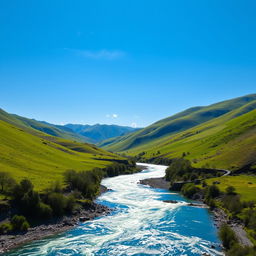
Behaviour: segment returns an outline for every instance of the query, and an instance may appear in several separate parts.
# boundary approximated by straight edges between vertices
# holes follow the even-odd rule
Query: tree
[[[215,198],[219,196],[220,195],[220,191],[218,187],[215,185],[210,185],[212,186],[207,187],[206,192],[206,198],[210,199],[211,198]]]
[[[20,216],[16,215],[12,217],[11,222],[11,223],[13,230],[18,231],[27,231],[29,227],[29,224],[24,216]]]
[[[236,194],[235,190],[237,190],[232,186],[228,186],[226,189],[226,193],[229,195],[235,195]]]
[[[223,243],[223,245],[227,250],[231,249],[233,245],[237,243],[237,239],[234,232],[227,224],[223,224],[220,228],[219,232],[219,236]]]
[[[53,214],[56,216],[62,216],[64,214],[66,206],[67,206],[67,201],[65,196],[59,193],[52,193],[48,195],[47,204],[49,204],[52,210],[53,210]]]
[[[194,194],[197,194],[195,193],[199,192],[200,189],[197,187],[192,183],[188,183],[184,185],[183,185],[181,190],[182,194],[189,198],[192,198]]]
[[[186,159],[180,158],[178,159],[173,160],[169,167],[166,170],[166,174],[165,176],[167,181],[174,181],[180,179],[182,179],[185,174],[191,172],[192,168],[190,161]]]
[[[6,192],[6,190],[15,184],[15,181],[14,180],[8,172],[0,172],[0,186],[1,192]]]

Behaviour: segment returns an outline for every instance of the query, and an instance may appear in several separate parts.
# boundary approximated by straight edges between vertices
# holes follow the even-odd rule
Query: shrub
[[[235,244],[229,251],[228,249],[227,256],[255,256],[256,254],[256,250],[253,248],[247,247],[243,247],[238,244]]]
[[[14,180],[8,172],[0,172],[0,189],[2,193],[5,192],[9,192],[7,191],[11,188],[15,185],[15,181]]]
[[[85,171],[77,172],[73,170],[69,170],[65,172],[64,177],[66,184],[68,184],[71,189],[80,191],[86,198],[90,198],[91,199],[96,196],[99,190],[100,180],[101,182],[102,176],[102,171],[97,169],[96,169],[92,171]]]
[[[67,212],[71,213],[74,209],[76,205],[76,200],[74,196],[72,195],[71,195],[67,197],[66,200],[66,208]]]
[[[222,241],[224,247],[228,250],[232,248],[232,246],[233,246],[238,242],[234,232],[227,224],[223,224],[220,228],[219,232],[219,236]]]
[[[19,203],[23,212],[24,212],[28,215],[34,215],[33,209],[35,209],[38,205],[40,201],[39,193],[32,190],[29,190],[31,191],[25,193],[21,199]]]
[[[166,170],[166,176],[165,174],[166,180],[170,181],[174,181],[179,179],[183,177],[186,173],[192,170],[191,164],[189,160],[181,158],[179,159],[175,159]]]
[[[48,205],[44,203],[40,202],[37,207],[37,213],[39,217],[43,219],[47,219],[51,218],[53,213],[52,208]]]
[[[181,190],[182,194],[189,198],[192,198],[194,194],[195,194],[201,190],[192,183],[188,183],[184,185],[183,185]]]
[[[233,186],[228,186],[226,189],[226,194],[229,195],[235,195],[236,194],[235,189]]]
[[[222,203],[224,207],[230,211],[234,216],[241,212],[243,208],[243,206],[238,195],[225,195],[222,199]]]
[[[14,199],[14,200],[19,201],[21,200],[24,195],[25,194],[33,190],[33,186],[30,180],[26,179],[23,179],[20,183],[20,184],[15,185],[12,191],[12,195]]]
[[[207,199],[206,202],[207,204],[210,208],[212,211],[215,207],[216,209],[216,203],[214,199]]]
[[[62,216],[64,214],[66,206],[67,206],[67,201],[64,195],[63,195],[59,193],[50,193],[48,196],[47,200],[47,204],[49,204],[53,212],[53,215],[60,216]]]
[[[29,228],[30,226],[28,222],[26,221],[22,223],[21,228],[20,230],[26,232]]]
[[[16,231],[27,231],[29,227],[29,224],[24,216],[20,216],[16,215],[12,217],[11,221],[12,229]]]
[[[12,225],[8,222],[6,223],[4,223],[0,225],[0,234],[4,234],[8,233],[12,231]]]
[[[62,188],[61,183],[60,181],[56,181],[54,182],[53,182],[49,188],[48,188],[46,192],[49,192],[47,193],[52,192],[60,193],[62,192]]]
[[[218,187],[215,185],[210,185],[212,186],[208,186],[206,189],[206,198],[209,199],[218,197],[220,195],[220,191]]]

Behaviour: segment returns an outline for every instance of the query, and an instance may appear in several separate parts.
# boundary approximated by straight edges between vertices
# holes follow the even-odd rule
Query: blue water
[[[163,177],[166,167],[157,165],[148,165],[149,169],[137,174],[127,175],[104,179],[102,184],[112,190],[99,197],[97,201],[102,204],[115,208],[115,210],[111,215],[98,218],[94,220],[81,224],[72,230],[60,235],[28,244],[17,250],[4,255],[13,256],[79,256],[83,255],[112,256],[112,255],[119,256],[132,255],[136,256],[157,255],[184,255],[188,256],[201,255],[205,253],[209,255],[223,255],[218,248],[219,242],[216,229],[213,224],[212,219],[207,209],[192,207],[187,205],[187,200],[178,194],[174,193],[170,193],[166,190],[154,189],[138,184],[139,180],[154,177]],[[175,200],[180,201],[176,204],[164,203],[163,200]]]

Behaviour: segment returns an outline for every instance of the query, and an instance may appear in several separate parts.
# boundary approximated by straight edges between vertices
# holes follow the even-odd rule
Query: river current
[[[143,185],[139,184],[139,180],[156,177],[163,177],[165,172],[166,166],[143,164],[147,169],[139,173],[129,175],[125,175],[103,179],[102,184],[111,190],[98,197],[97,202],[108,206],[115,209],[111,215],[105,216],[83,223],[71,230],[57,236],[31,243],[4,255],[13,256],[80,256],[84,255],[89,256],[124,256],[128,255],[139,256],[156,255],[171,256],[182,255],[186,256],[203,255],[223,255],[218,248],[220,243],[217,235],[217,231],[213,224],[213,219],[207,209],[188,206],[185,198],[176,193],[171,193],[166,190],[158,189],[153,189]],[[177,204],[166,203],[162,200],[178,200]]]

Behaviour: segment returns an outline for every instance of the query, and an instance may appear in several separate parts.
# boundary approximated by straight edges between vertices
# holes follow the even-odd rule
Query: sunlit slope
[[[139,150],[130,152],[132,154],[136,154],[141,152],[145,152],[145,157],[148,158],[160,157],[169,158],[181,157],[183,155],[197,166],[201,166],[208,164],[213,167],[233,169],[237,169],[248,166],[255,169],[256,161],[256,102],[252,102],[240,108],[213,120],[185,131],[160,140],[156,143],[150,143]],[[254,107],[254,110],[249,110]]]
[[[52,182],[58,180],[62,180],[62,175],[64,171],[68,169],[83,170],[90,170],[96,167],[102,167],[110,164],[112,162],[106,160],[121,159],[115,155],[98,148],[93,145],[71,141],[48,135],[44,133],[27,128],[23,129],[5,121],[0,120],[0,170],[10,172],[15,179],[19,180],[25,177],[30,178],[35,185],[37,189],[41,190],[48,186]],[[8,120],[8,116],[5,116],[6,121],[13,121],[12,119]]]
[[[255,94],[245,96],[225,101],[208,106],[204,107],[197,107],[191,108],[175,115],[159,121],[143,129],[128,135],[108,140],[100,144],[100,146],[106,149],[114,152],[131,151],[138,151],[145,146],[146,148],[149,143],[155,142],[157,143],[159,139],[166,138],[170,136],[189,129],[196,126],[224,115],[243,106],[256,100],[256,94]]]
[[[88,142],[92,141],[88,138],[74,132],[70,129],[64,126],[52,125],[48,123],[44,122],[41,122],[36,120],[23,117],[16,115],[11,115],[12,117],[18,121],[22,125],[26,127],[32,128],[37,130],[48,134],[53,136],[57,136],[57,137],[66,139],[73,140],[80,142]]]

